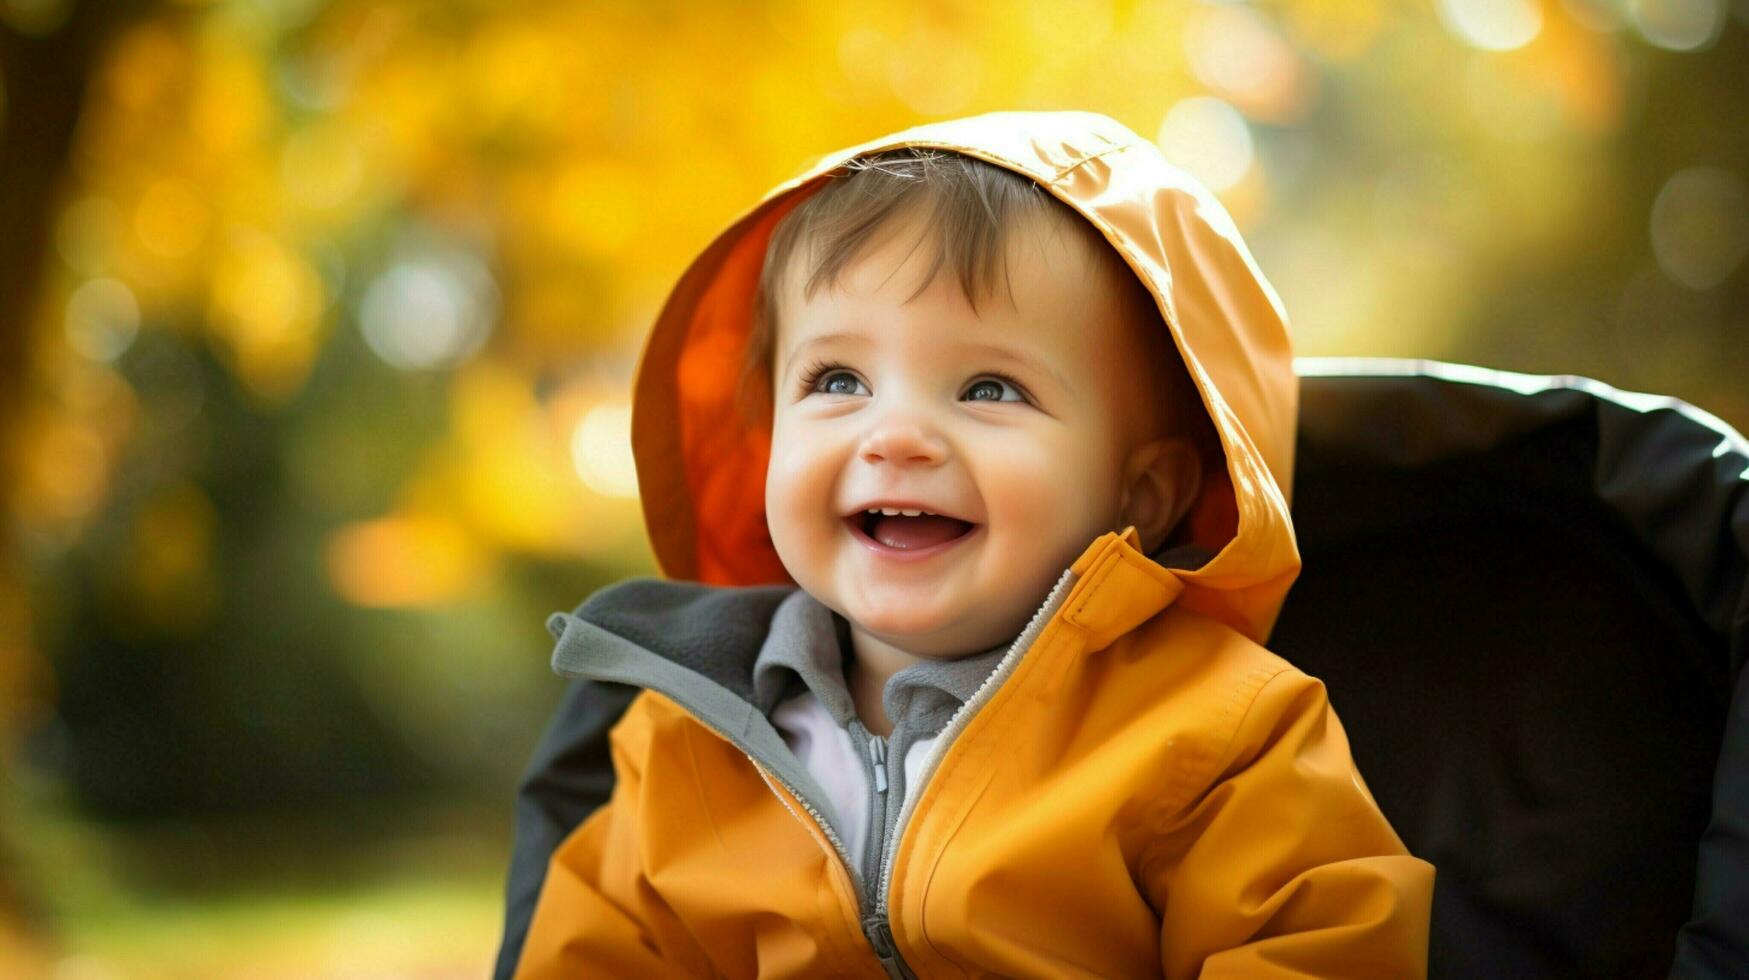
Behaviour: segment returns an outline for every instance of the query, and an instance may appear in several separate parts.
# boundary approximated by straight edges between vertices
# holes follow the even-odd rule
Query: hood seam
[[[1051,178],[1050,183],[1055,184],[1082,167],[1091,162],[1109,155],[1126,151],[1139,144],[1133,142],[1128,142],[1116,145],[1084,157],[1078,161],[1060,170]],[[1086,212],[1081,212],[1084,216]]]

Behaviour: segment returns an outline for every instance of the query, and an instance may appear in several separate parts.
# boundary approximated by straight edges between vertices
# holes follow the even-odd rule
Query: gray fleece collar
[[[682,580],[630,579],[597,591],[570,614],[555,614],[547,623],[555,638],[563,637],[568,620],[587,624],[555,649],[554,670],[565,676],[603,676],[607,668],[592,661],[613,659],[618,682],[655,686],[654,672],[681,685],[669,694],[700,695],[739,719],[741,707],[766,718],[779,700],[804,686],[813,692],[841,726],[854,715],[844,677],[843,651],[849,648],[848,628],[841,618],[793,585],[722,587]],[[895,673],[883,693],[883,705],[891,721],[934,732],[966,702],[999,663],[1010,644],[957,660],[919,663]],[[1199,568],[1214,553],[1192,546],[1179,546],[1154,557],[1168,568]],[[755,674],[777,673],[756,692]],[[623,664],[605,651],[609,647],[625,655]],[[742,724],[724,717],[721,724]]]
[[[800,588],[784,599],[775,609],[768,634],[752,667],[755,701],[767,716],[778,702],[805,689],[812,692],[840,727],[847,727],[856,712],[846,683],[846,664],[850,642],[848,622]],[[1009,648],[1011,640],[983,652],[953,660],[925,661],[899,670],[888,681],[883,693],[883,706],[891,723],[919,731],[936,732],[976,691]]]

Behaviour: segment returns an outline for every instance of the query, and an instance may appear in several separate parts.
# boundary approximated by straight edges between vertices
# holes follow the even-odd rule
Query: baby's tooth
[[[919,510],[909,509],[901,510],[901,514],[905,516],[920,516],[922,512]]]
[[[890,516],[898,516],[901,512],[896,508],[886,508],[884,507],[879,510],[883,515]]]

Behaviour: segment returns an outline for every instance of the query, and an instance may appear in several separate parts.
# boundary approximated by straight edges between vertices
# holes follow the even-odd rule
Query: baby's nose
[[[887,462],[938,465],[946,460],[948,452],[945,441],[917,423],[896,420],[880,424],[867,434],[860,449],[860,456],[867,463]]]

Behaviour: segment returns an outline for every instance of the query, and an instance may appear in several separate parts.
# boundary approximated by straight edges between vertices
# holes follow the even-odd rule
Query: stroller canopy
[[[1677,399],[1617,390],[1578,376],[1532,376],[1426,360],[1300,358],[1301,406],[1294,516],[1304,567],[1268,645],[1325,682],[1367,783],[1409,848],[1438,867],[1430,960],[1434,976],[1667,976],[1723,976],[1749,976],[1749,689],[1741,671],[1748,648],[1749,444],[1725,423]]]

